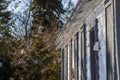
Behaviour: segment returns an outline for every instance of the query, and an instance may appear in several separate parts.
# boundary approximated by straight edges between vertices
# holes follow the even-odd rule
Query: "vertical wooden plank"
[[[110,4],[106,9],[106,39],[107,37],[106,41],[107,40],[106,44],[107,48],[107,80],[112,80],[113,79],[112,66],[112,62],[113,58],[112,60],[113,52],[113,20],[112,7]]]
[[[79,61],[78,56],[78,32],[75,36],[74,45],[74,52],[75,58],[74,56],[75,62],[75,80],[78,80],[79,78],[79,73],[78,69],[79,71],[78,64],[78,59]]]
[[[61,58],[61,79],[64,80],[64,48],[62,49]]]
[[[75,70],[74,68],[75,75],[74,76],[75,80],[77,80],[77,57],[76,59],[77,55],[77,42],[76,44],[77,39],[75,37],[74,44],[74,66]]]
[[[68,44],[64,49],[64,80],[68,80]]]
[[[64,80],[68,80],[68,44],[66,47],[66,79]]]
[[[74,67],[75,63],[75,61],[74,57],[75,59],[74,48],[74,40],[72,40],[72,80],[75,80],[75,65]]]
[[[69,46],[69,65],[68,63],[69,67],[69,77],[68,75],[69,80],[72,80],[72,41],[71,39]]]
[[[66,80],[66,48],[64,48],[64,56],[63,54],[64,58],[64,80]]]
[[[85,65],[84,60],[84,32],[82,30],[81,35],[81,79],[84,80],[84,74],[85,68],[84,63]]]
[[[81,78],[82,80],[86,80],[87,79],[86,74],[87,76],[86,72],[87,74],[86,70],[87,72],[86,67],[86,55],[87,57],[86,52],[86,24],[83,24],[82,28],[81,29],[81,39],[80,37],[81,41],[80,39],[81,43],[80,41],[81,47]]]

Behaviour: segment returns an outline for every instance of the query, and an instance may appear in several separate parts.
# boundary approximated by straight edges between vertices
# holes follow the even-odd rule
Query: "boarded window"
[[[94,37],[97,37],[95,35],[95,31],[94,30],[96,29],[92,29],[90,32],[90,55],[91,69],[91,80],[99,80],[98,71],[98,65],[99,67],[98,62],[98,52],[93,50],[94,48],[94,46],[96,41],[94,40],[98,40]]]
[[[95,68],[95,53],[93,49],[95,43],[94,30],[91,30],[90,33],[90,54],[91,66],[91,80],[96,80],[95,77],[96,73]]]

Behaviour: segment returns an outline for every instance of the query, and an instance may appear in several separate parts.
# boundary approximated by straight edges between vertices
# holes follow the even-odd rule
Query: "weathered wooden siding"
[[[92,76],[91,66],[93,63],[91,65],[91,58],[95,58],[93,57],[91,57],[91,53],[90,50],[96,46],[94,50],[95,52],[92,54],[94,55],[98,54],[97,55],[96,59],[93,60],[98,60],[98,64],[97,66],[93,65],[95,66],[95,71],[99,74],[95,76],[99,78],[94,79],[97,80],[95,79],[102,80],[114,80],[116,79],[115,70],[115,58],[113,53],[115,52],[114,47],[115,43],[114,42],[114,27],[113,23],[114,19],[111,17],[113,17],[113,13],[112,11],[113,7],[113,3],[112,0],[106,0],[106,3],[105,0],[91,0],[91,1],[87,3],[79,4],[73,14],[70,21],[66,24],[66,26],[61,34],[61,35],[58,41],[59,45],[58,46],[63,49],[66,49],[68,50],[68,53],[65,51],[66,54],[64,55],[65,61],[67,60],[67,62],[64,62],[65,63],[69,65],[64,66],[64,72],[65,70],[63,77],[64,75],[64,80],[92,80],[91,74]],[[95,30],[95,39],[97,35],[98,39],[99,40],[95,40],[95,43],[92,48],[90,44],[92,39],[90,39],[90,30],[95,28],[97,24],[97,34]],[[110,61],[111,62],[107,64],[107,60],[108,56],[107,52],[107,48],[111,48],[108,50],[112,53],[111,54],[108,61]],[[110,2],[111,2],[111,9],[106,10],[109,5],[106,4]],[[76,32],[78,35],[78,39],[76,39]],[[116,44],[118,41],[120,38],[116,40]],[[70,45],[70,44],[71,42],[72,44],[72,49]],[[109,78],[108,79],[108,74],[111,77]],[[95,65],[96,63],[96,61],[92,61],[94,62]],[[66,47],[66,45],[68,45],[68,49]],[[98,22],[96,23],[96,18]],[[115,28],[119,30],[118,27]],[[117,26],[119,23],[116,23]],[[117,36],[119,36],[117,32]],[[118,44],[117,48],[119,46]],[[117,53],[116,56],[118,55]],[[67,69],[67,74],[66,72]],[[67,75],[67,78],[65,78],[66,77]],[[117,13],[116,15],[118,15]],[[109,41],[109,45],[108,43]],[[78,51],[77,49],[78,47]]]

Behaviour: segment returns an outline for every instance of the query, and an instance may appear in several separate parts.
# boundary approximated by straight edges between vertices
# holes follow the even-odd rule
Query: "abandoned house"
[[[60,33],[55,43],[55,48],[57,49],[61,49],[61,80],[120,80],[120,0],[79,0],[71,14],[71,15],[68,21],[63,29]]]

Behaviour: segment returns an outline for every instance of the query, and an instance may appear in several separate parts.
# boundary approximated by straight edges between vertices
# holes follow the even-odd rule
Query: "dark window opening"
[[[99,80],[98,69],[98,65],[99,67],[98,62],[98,52],[93,50],[94,49],[95,41],[95,32],[93,28],[90,32],[90,54],[91,68],[91,80]]]

